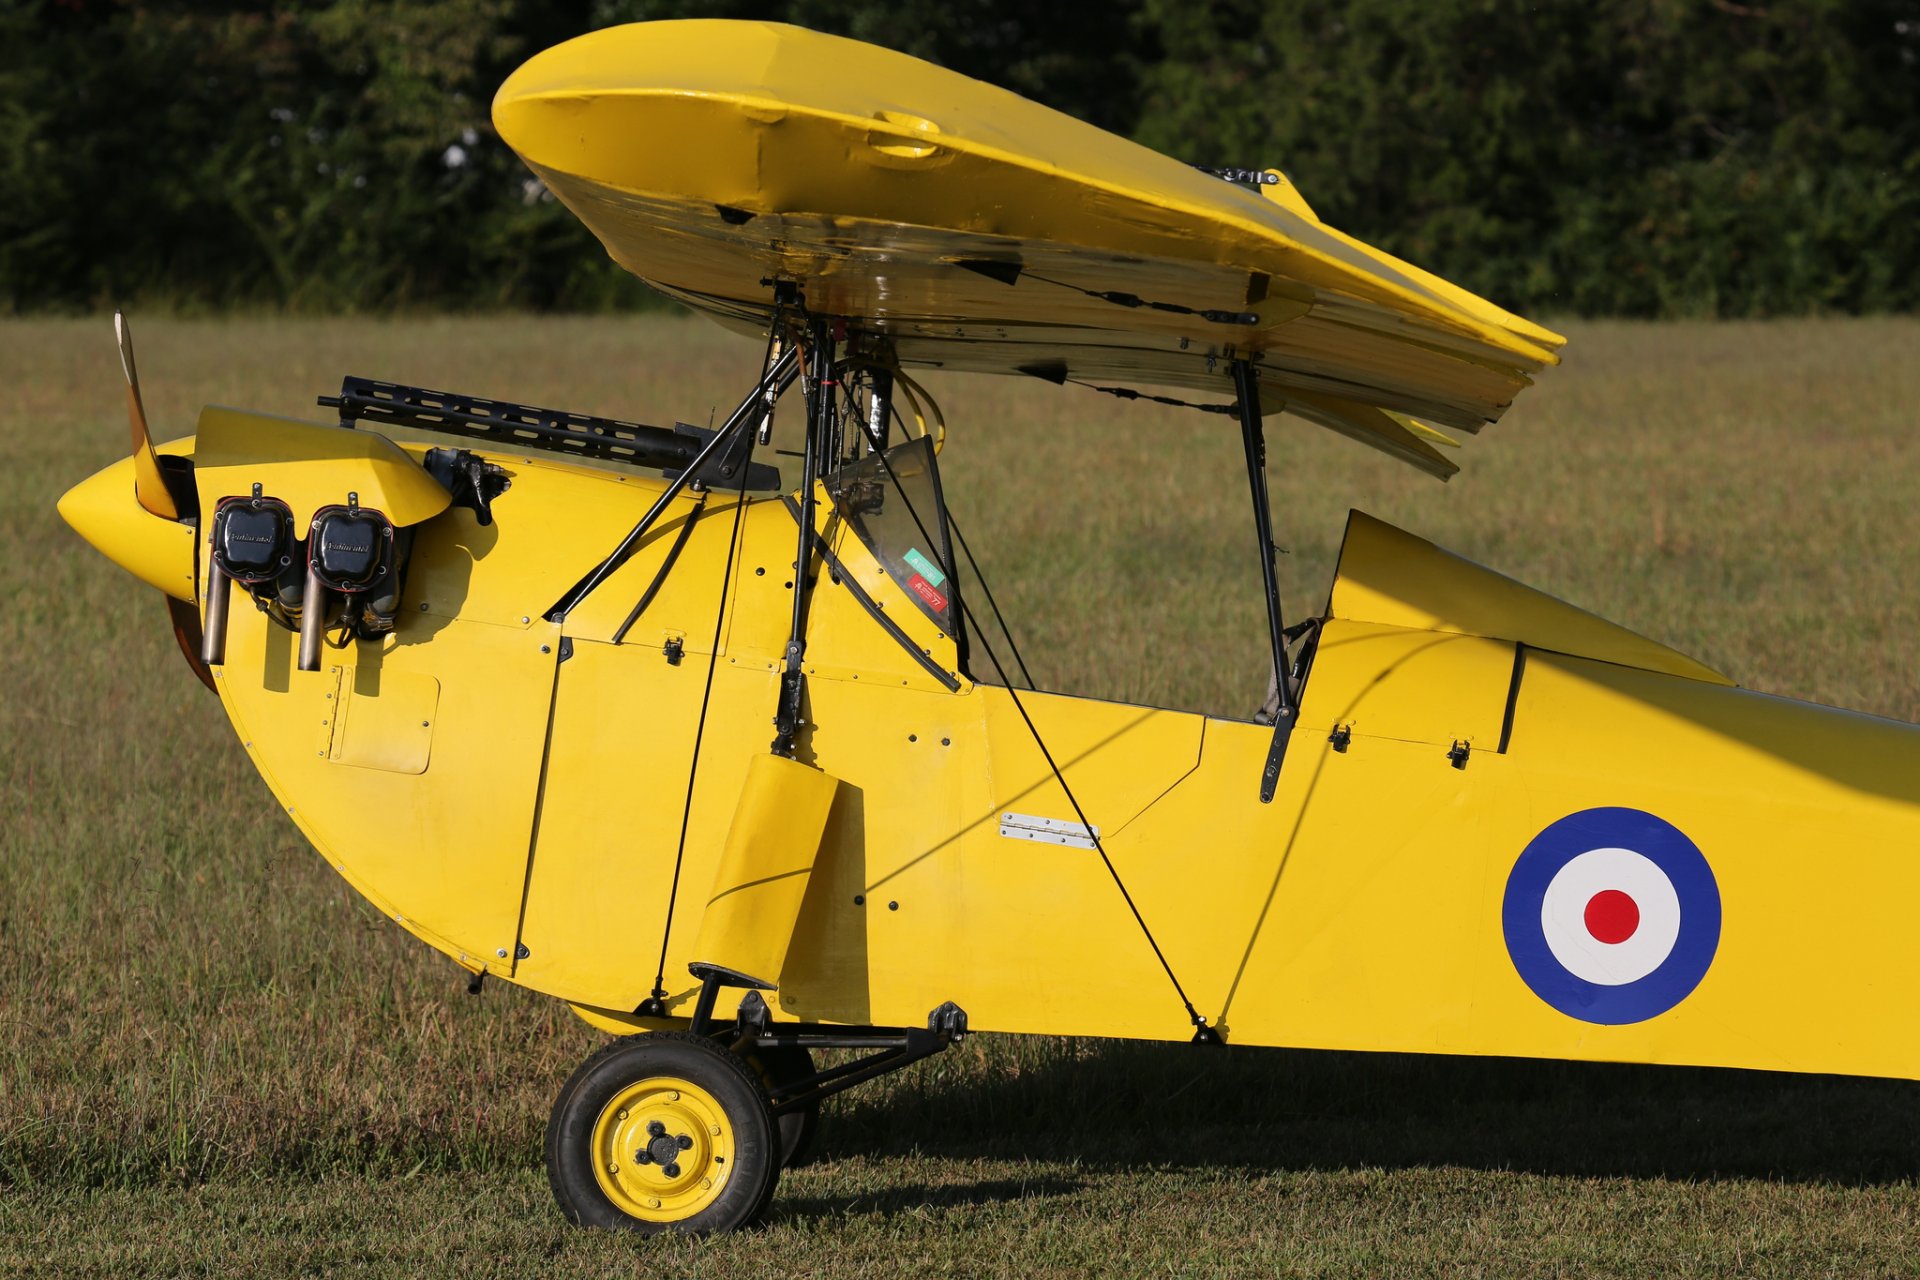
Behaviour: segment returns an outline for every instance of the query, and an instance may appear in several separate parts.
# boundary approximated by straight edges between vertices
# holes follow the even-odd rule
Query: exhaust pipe
[[[314,566],[310,564],[306,575],[304,599],[300,622],[298,654],[298,669],[305,672],[320,671],[322,649],[328,601],[327,591]]]
[[[225,648],[232,580],[219,560],[215,558],[210,569],[200,660],[207,666],[225,665]]]

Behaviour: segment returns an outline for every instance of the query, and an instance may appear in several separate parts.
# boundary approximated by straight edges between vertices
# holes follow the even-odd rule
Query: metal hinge
[[[1079,821],[1055,819],[1032,815],[1002,812],[998,831],[1002,837],[1046,843],[1081,849],[1093,849],[1099,832],[1097,827],[1082,825]]]

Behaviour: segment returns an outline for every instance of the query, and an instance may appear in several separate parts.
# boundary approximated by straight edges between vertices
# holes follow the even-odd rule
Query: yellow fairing
[[[777,987],[838,784],[833,777],[793,760],[762,753],[751,759],[711,889],[693,952],[697,969],[718,969],[763,988]]]
[[[1490,570],[1358,511],[1351,513],[1329,612],[1335,618],[1417,630],[1522,640],[1533,646],[1720,684],[1732,684],[1726,676],[1683,654]]]
[[[422,620],[383,646],[360,641],[313,673],[296,671],[293,635],[250,608],[233,611],[225,666],[214,670],[223,701],[250,755],[294,821],[335,868],[389,916],[470,966],[511,973],[555,665],[552,627],[527,631],[480,622]]]
[[[446,509],[450,496],[403,448],[374,433],[210,406],[201,413],[194,457],[203,510],[211,513],[219,497],[250,494],[253,483],[261,483],[265,495],[288,502],[297,526],[303,526],[323,506],[346,503],[348,492],[356,493],[361,506],[381,512],[400,528],[420,523]]]

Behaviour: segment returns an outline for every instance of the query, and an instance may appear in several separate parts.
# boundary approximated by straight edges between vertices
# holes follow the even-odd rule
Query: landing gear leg
[[[771,1201],[780,1169],[805,1162],[824,1098],[944,1050],[968,1032],[966,1013],[950,1001],[930,1012],[925,1029],[777,1024],[757,990],[743,998],[733,1023],[715,1023],[711,1016],[721,981],[709,980],[691,1031],[644,1033],[614,1042],[590,1057],[563,1086],[548,1123],[546,1152],[550,1184],[563,1214],[575,1224],[652,1233],[672,1231],[701,1235],[735,1230],[756,1220]],[[814,1050],[865,1050],[865,1056],[816,1070]]]

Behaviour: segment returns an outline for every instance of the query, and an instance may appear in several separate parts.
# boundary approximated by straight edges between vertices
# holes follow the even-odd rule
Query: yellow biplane
[[[828,1096],[981,1031],[1688,1064],[1920,1077],[1920,1033],[1899,1010],[1920,979],[1908,905],[1920,882],[1920,732],[1907,725],[1751,693],[1697,661],[1355,512],[1323,615],[1288,622],[1276,591],[1262,418],[1292,412],[1445,479],[1452,445],[1497,418],[1561,346],[1559,337],[1327,226],[1277,171],[1200,171],[983,84],[894,53],[781,25],[689,20],[606,29],[537,55],[504,84],[493,107],[500,134],[633,274],[758,342],[738,406],[717,428],[661,427],[349,377],[323,425],[208,407],[193,438],[152,446],[124,333],[133,454],[65,495],[60,511],[94,546],[167,596],[181,644],[289,817],[359,893],[463,968],[552,994],[616,1037],[563,1086],[546,1137],[553,1191],[575,1222],[642,1229],[729,1230],[756,1218]],[[1067,697],[1032,688],[941,492],[941,414],[914,378],[924,368],[1018,375],[1135,396],[1147,385],[1241,438],[1272,647],[1266,706],[1236,719]]]

